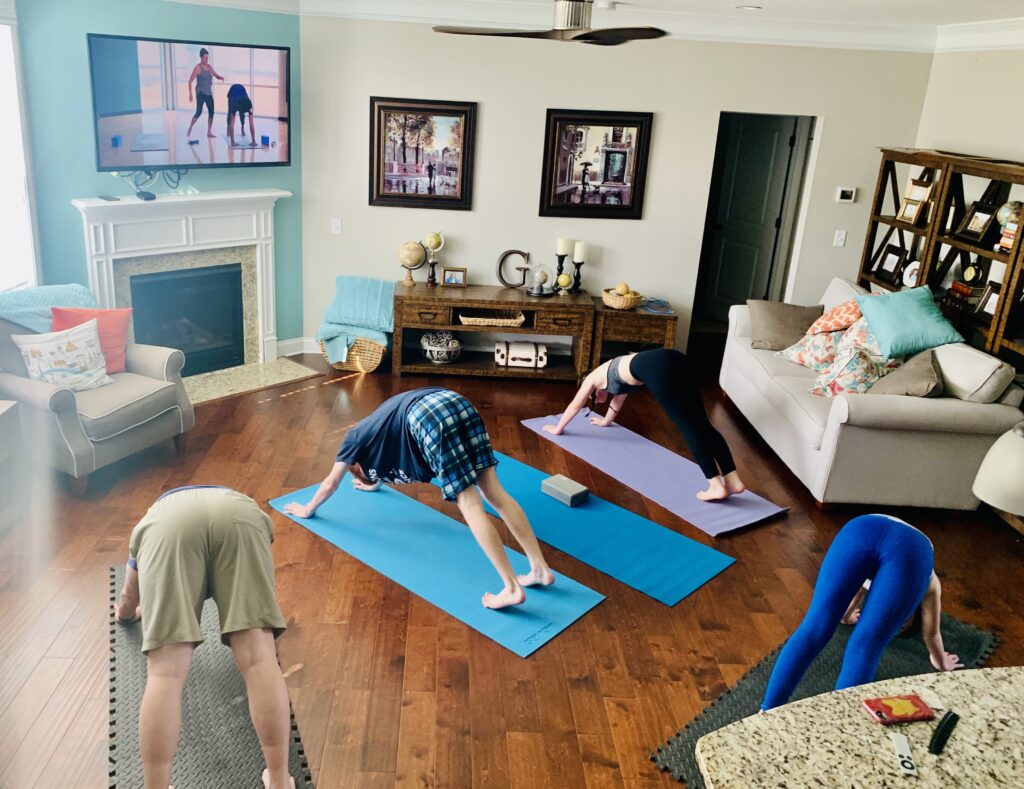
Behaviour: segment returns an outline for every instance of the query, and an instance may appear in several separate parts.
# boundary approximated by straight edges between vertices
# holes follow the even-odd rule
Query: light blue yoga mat
[[[289,518],[523,658],[529,655],[603,600],[604,596],[557,572],[554,586],[528,588],[525,604],[497,611],[484,608],[480,600],[485,591],[499,591],[501,582],[467,526],[385,485],[377,492],[355,491],[347,480],[311,519]],[[284,515],[284,506],[290,502],[309,503],[319,486],[315,485],[272,500],[269,504]],[[504,548],[517,574],[529,572],[528,559],[514,550]]]
[[[500,482],[524,509],[538,538],[554,547],[669,606],[674,605],[734,563],[735,559],[591,494],[585,503],[571,508],[541,492],[541,481],[551,475],[500,453],[494,453],[499,460],[497,471]]]

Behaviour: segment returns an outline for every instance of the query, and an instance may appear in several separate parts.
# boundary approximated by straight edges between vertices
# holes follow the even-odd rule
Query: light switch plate
[[[836,247],[845,247],[847,238],[847,231],[843,230],[836,230],[834,235],[833,246]]]
[[[336,235],[342,235],[342,222],[341,218],[332,218],[330,222],[330,230],[331,234]]]

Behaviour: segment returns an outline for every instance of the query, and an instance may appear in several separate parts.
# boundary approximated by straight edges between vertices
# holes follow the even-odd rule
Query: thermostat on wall
[[[856,200],[857,192],[857,188],[849,187],[838,187],[836,194],[836,202],[847,203],[854,203]]]

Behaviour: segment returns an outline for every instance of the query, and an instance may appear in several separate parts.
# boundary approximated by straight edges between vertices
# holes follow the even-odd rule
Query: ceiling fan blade
[[[620,28],[608,28],[594,29],[581,31],[570,36],[570,40],[585,43],[603,45],[615,45],[635,40],[646,40],[659,38],[668,34],[662,29],[651,27],[624,27]]]
[[[565,31],[553,30],[528,30],[447,26],[433,26],[434,32],[463,35],[472,35],[527,38],[544,39],[561,39]]]

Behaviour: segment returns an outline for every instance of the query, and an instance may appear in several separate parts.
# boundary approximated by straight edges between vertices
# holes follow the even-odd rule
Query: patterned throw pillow
[[[85,323],[64,331],[24,335],[11,335],[12,340],[20,350],[30,378],[70,389],[74,391],[82,391],[110,384],[114,381],[106,374],[105,358],[102,352],[99,337],[97,319],[91,319]]]
[[[870,332],[867,320],[862,317],[853,323],[842,335],[837,345],[837,356],[851,349],[859,349],[863,351],[869,356],[880,360],[883,358],[879,342],[875,336]]]
[[[837,344],[835,360],[831,367],[821,373],[809,391],[820,396],[831,397],[845,393],[866,393],[875,382],[902,364],[902,359],[884,359],[877,338],[869,331],[866,319],[860,318],[843,333]]]
[[[852,325],[861,318],[861,312],[856,300],[852,299],[837,306],[820,317],[808,328],[806,334],[811,335],[844,330]]]
[[[836,357],[837,345],[844,332],[837,331],[817,334],[807,334],[795,344],[774,354],[777,358],[783,358],[806,367],[817,372],[822,372],[832,365]]]

